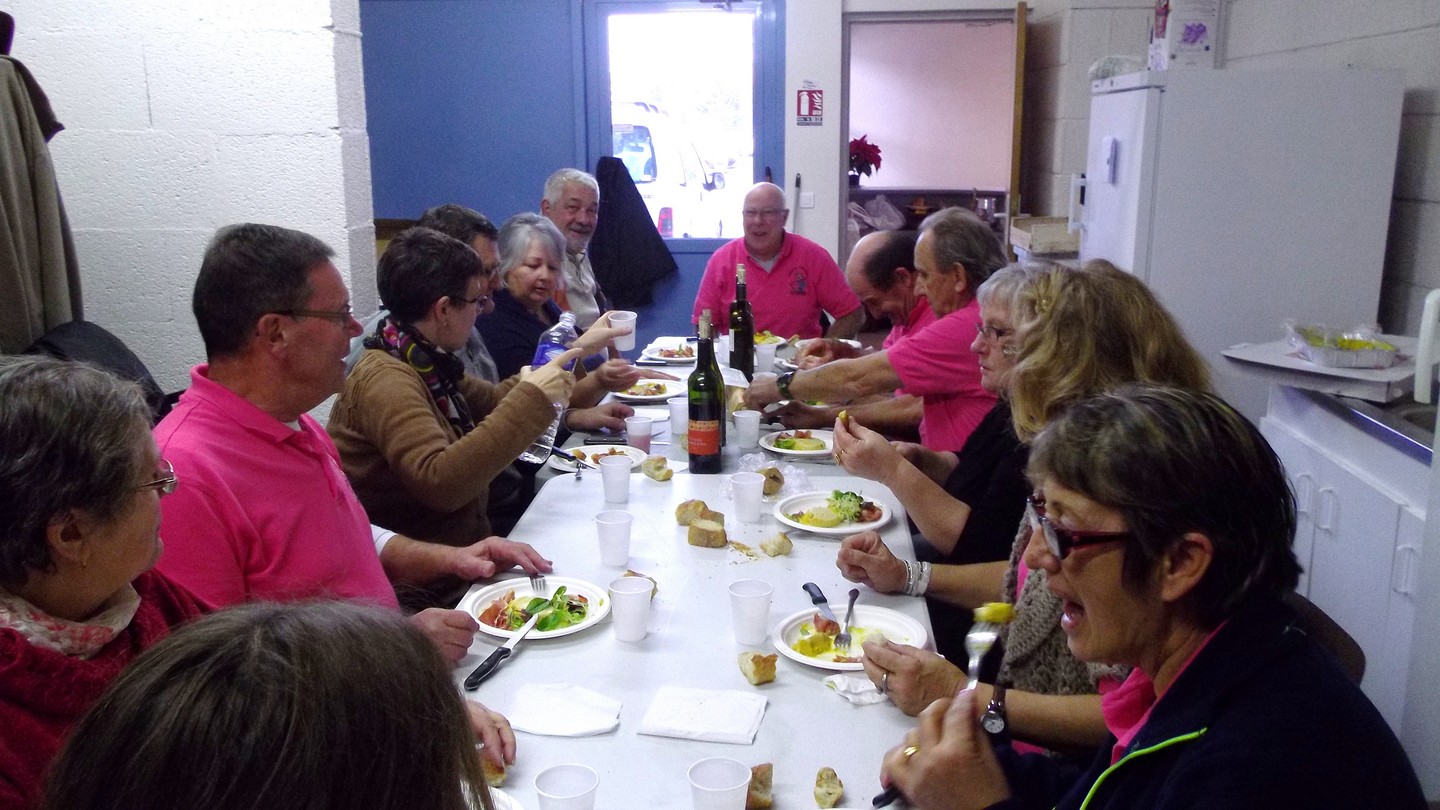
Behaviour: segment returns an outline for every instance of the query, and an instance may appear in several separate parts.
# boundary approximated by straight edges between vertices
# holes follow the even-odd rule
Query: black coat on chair
[[[587,251],[598,281],[616,308],[634,309],[652,304],[652,291],[657,283],[677,273],[678,266],[652,220],[641,196],[623,162],[607,155],[598,161],[596,171],[601,203],[596,228]]]

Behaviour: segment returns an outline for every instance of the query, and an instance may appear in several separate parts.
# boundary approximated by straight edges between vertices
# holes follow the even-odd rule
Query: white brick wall
[[[188,300],[206,243],[217,227],[239,221],[268,222],[311,232],[332,246],[352,288],[356,311],[374,310],[374,244],[357,0],[242,0],[225,4],[156,0],[0,0],[18,22],[13,52],[36,74],[66,130],[52,139],[51,148],[80,258],[86,316],[125,339],[167,391],[188,385],[188,367],[203,359],[203,350]]]
[[[1289,0],[1229,0],[1220,56],[1227,68],[1350,66],[1405,70],[1407,89],[1379,321],[1389,331],[1414,334],[1419,330],[1419,307],[1429,289],[1440,287],[1440,3],[1435,0]],[[1039,0],[1031,5],[1030,49],[1027,55],[1022,187],[1029,213],[1057,215],[1064,214],[1070,173],[1083,171],[1088,105],[1084,74],[1092,60],[1108,54],[1144,54],[1152,3],[1127,0]]]

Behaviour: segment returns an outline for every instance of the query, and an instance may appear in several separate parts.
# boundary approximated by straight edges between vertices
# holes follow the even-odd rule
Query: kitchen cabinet
[[[1425,519],[1424,487],[1430,473],[1427,466],[1348,421],[1339,408],[1322,406],[1326,396],[1276,386],[1260,429],[1283,462],[1297,500],[1296,554],[1306,571],[1298,589],[1353,636],[1366,655],[1366,671],[1361,687],[1398,734],[1405,705],[1419,559]]]

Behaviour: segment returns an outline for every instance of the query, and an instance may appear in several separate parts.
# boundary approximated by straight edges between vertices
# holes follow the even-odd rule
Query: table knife
[[[811,601],[819,610],[823,616],[839,626],[839,622],[831,609],[825,596],[817,584],[811,582],[803,583],[804,590],[811,596]]]
[[[573,454],[558,447],[551,448],[553,454],[561,458],[586,467],[592,469],[599,469],[595,465],[587,461],[580,459]]]
[[[518,644],[532,629],[541,615],[537,612],[503,645],[494,650],[464,681],[464,687],[466,691],[473,691],[477,689],[480,683],[491,675],[498,668],[501,663],[511,655]]]

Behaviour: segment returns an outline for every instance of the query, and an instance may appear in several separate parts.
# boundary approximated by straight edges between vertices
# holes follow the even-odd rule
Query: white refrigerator
[[[1345,328],[1376,321],[1401,119],[1404,79],[1398,70],[1223,70],[1142,72],[1093,82],[1086,173],[1072,191],[1071,219],[1081,230],[1081,259],[1103,258],[1145,280],[1210,362],[1220,393],[1253,420],[1264,414],[1266,384],[1234,374],[1219,353],[1237,343],[1263,343],[1282,337],[1285,318]]]

